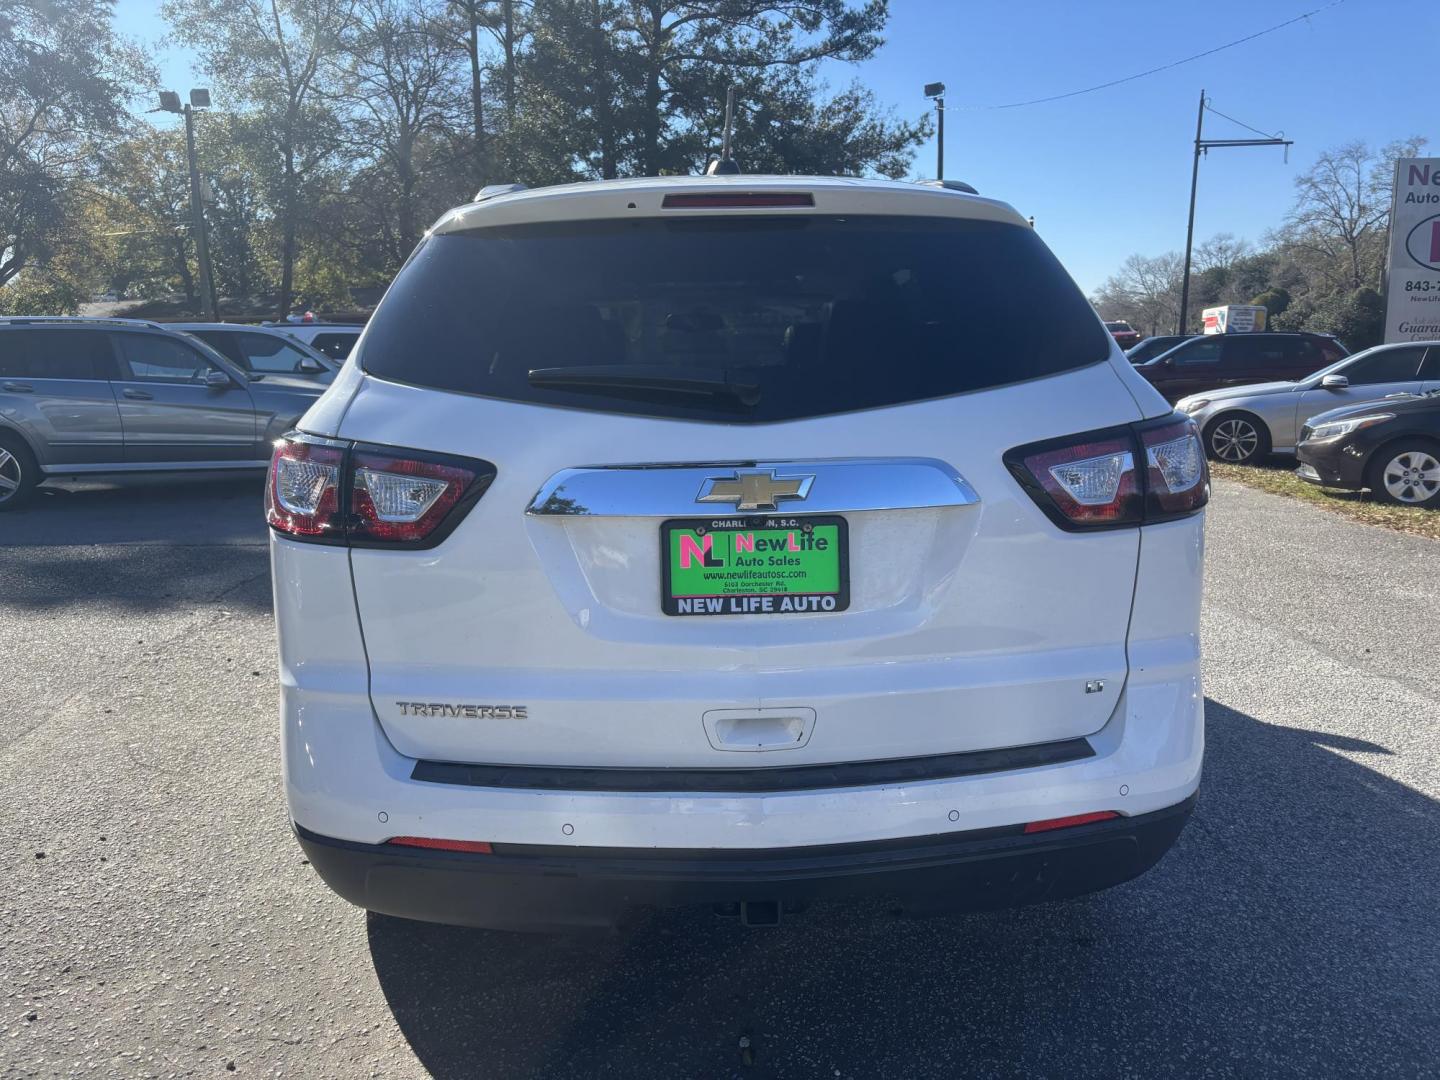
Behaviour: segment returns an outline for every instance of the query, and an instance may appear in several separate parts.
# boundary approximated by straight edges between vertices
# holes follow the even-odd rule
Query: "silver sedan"
[[[1300,428],[1310,416],[1345,405],[1377,400],[1396,394],[1414,394],[1440,388],[1440,341],[1382,345],[1354,354],[1299,381],[1266,383],[1208,391],[1179,400],[1176,407],[1191,416],[1201,428],[1209,457],[1234,464],[1250,464],[1271,453],[1292,455]]]

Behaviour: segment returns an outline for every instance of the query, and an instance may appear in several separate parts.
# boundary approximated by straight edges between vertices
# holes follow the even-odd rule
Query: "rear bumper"
[[[355,905],[396,916],[449,924],[523,930],[614,926],[647,909],[685,905],[772,902],[783,906],[830,898],[876,897],[893,901],[911,913],[992,909],[1071,897],[1127,881],[1153,866],[1173,844],[1187,821],[1194,798],[1155,812],[1027,835],[1018,826],[866,843],[805,848],[668,850],[496,844],[493,855],[454,853],[355,843],[322,836],[296,825],[297,837],[312,865],[332,889]]]

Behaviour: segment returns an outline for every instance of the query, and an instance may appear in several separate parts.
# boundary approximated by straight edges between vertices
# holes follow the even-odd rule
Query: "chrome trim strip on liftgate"
[[[977,493],[952,466],[932,458],[865,458],[857,459],[719,462],[672,465],[612,465],[564,469],[548,479],[528,504],[526,514],[534,516],[658,517],[766,513],[791,515],[970,506],[981,502]],[[735,481],[757,472],[776,482],[808,478],[808,483],[785,483],[773,506],[719,505],[711,495],[716,481]]]

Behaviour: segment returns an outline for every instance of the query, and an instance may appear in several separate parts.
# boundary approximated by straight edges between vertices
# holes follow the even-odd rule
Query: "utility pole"
[[[1197,113],[1197,122],[1193,156],[1191,183],[1180,309],[1177,322],[1177,335],[1186,335],[1190,278],[1199,164],[1202,153],[1208,154],[1208,149],[1230,147],[1279,145],[1288,148],[1294,142],[1277,136],[1254,139],[1235,139],[1207,140],[1203,138],[1203,121],[1208,105],[1204,90],[1202,88]]]
[[[937,113],[937,166],[936,179],[943,181],[944,177],[944,129],[945,111],[944,96],[946,88],[941,81],[924,85],[924,96],[934,99]]]
[[[208,245],[207,223],[204,216],[203,199],[197,163],[194,133],[194,109],[210,107],[209,89],[191,89],[189,99],[182,109],[178,93],[170,91],[160,92],[160,110],[177,113],[184,117],[192,221],[200,281],[202,302],[210,321],[218,321],[218,311]]]

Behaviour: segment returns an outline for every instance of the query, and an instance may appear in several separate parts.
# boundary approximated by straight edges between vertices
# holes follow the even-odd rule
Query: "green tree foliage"
[[[517,181],[532,185],[607,177],[700,172],[721,150],[725,91],[737,91],[733,152],[747,172],[904,175],[931,126],[926,111],[909,120],[890,115],[859,82],[826,86],[821,64],[862,62],[875,54],[888,14],[886,0],[163,0],[162,9],[178,44],[196,52],[217,105],[193,117],[217,291],[230,308],[284,314],[305,306],[351,307],[351,289],[385,284],[437,216],[487,183]],[[0,0],[0,155],[0,215],[11,239],[0,251],[0,283],[28,264],[25,304],[70,306],[99,290],[137,299],[180,297],[194,311],[198,276],[182,132],[133,122],[125,109],[140,88],[154,92],[140,56],[110,34],[110,0]],[[61,240],[85,259],[57,257]]]
[[[354,21],[354,0],[165,0],[163,11],[180,39],[197,51],[205,65],[232,102],[253,112],[272,159],[267,177],[273,186],[268,196],[279,224],[279,313],[288,313],[294,294],[294,272],[307,200],[317,173],[331,163],[340,139],[339,120],[333,106],[334,87],[344,34]]]
[[[1283,315],[1291,305],[1292,299],[1288,290],[1282,287],[1277,286],[1265,290],[1253,298],[1249,303],[1265,307],[1271,317],[1277,317]]]
[[[72,224],[80,216],[80,205],[108,157],[108,145],[127,130],[131,122],[126,109],[132,87],[149,73],[141,54],[113,33],[110,3],[105,0],[0,0],[0,287],[10,283],[30,267],[40,271],[51,259],[64,256],[64,243],[76,239]],[[42,290],[39,282],[30,282],[30,291]]]

